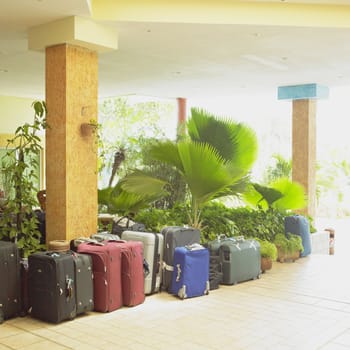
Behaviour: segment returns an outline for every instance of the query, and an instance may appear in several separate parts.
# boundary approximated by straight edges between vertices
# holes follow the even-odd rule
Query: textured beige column
[[[315,218],[316,210],[316,100],[312,99],[301,99],[299,100],[293,100],[292,139],[292,162],[293,166],[292,175],[292,180],[298,182],[304,187],[308,202],[306,207],[301,214],[309,215]]]
[[[69,240],[81,236],[88,236],[96,232],[98,207],[97,198],[97,137],[96,132],[82,132],[82,125],[93,119],[97,122],[98,72],[98,60],[97,53],[89,49],[63,44],[46,48],[46,100],[48,111],[47,120],[49,127],[46,132],[46,220],[47,242],[58,239],[65,239]]]

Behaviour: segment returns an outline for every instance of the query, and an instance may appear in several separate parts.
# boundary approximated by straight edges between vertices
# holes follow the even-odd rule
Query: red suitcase
[[[114,241],[114,243],[122,248],[122,267],[121,271],[122,283],[123,305],[126,306],[135,306],[143,303],[145,299],[144,286],[143,254],[143,243],[140,241],[128,241],[120,240],[118,241]]]
[[[93,271],[94,311],[105,312],[109,312],[118,309],[123,306],[121,275],[121,258],[122,246],[106,241],[102,243],[85,242],[78,245],[77,249],[78,253],[83,253],[91,255],[92,259]]]

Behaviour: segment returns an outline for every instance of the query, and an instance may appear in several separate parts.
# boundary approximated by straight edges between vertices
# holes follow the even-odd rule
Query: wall
[[[34,114],[34,112],[31,106],[33,100],[26,98],[21,98],[4,96],[0,96],[0,134],[10,134],[15,132],[16,128],[26,122],[32,122]]]
[[[12,138],[18,126],[22,125],[25,123],[32,123],[34,119],[34,111],[32,107],[33,99],[25,98],[21,98],[9,96],[0,96],[0,149],[6,147],[8,139]],[[44,176],[44,151],[43,151],[40,158],[40,188],[43,188],[45,185]],[[44,139],[43,141],[43,147],[44,145]]]

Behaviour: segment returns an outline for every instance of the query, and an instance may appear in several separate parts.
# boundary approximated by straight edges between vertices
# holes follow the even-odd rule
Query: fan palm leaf
[[[191,118],[188,122],[188,132],[193,142],[204,142],[213,146],[219,153],[225,161],[230,162],[237,168],[242,169],[242,173],[246,172],[250,169],[257,157],[257,139],[254,131],[247,126],[241,123],[237,123],[227,118],[219,118],[201,109],[191,108]]]
[[[291,181],[287,178],[281,178],[271,183],[271,187],[283,193],[282,197],[274,202],[273,207],[280,210],[295,210],[302,209],[306,206],[306,202],[305,193],[303,186],[296,182]]]
[[[183,165],[183,169],[182,174],[187,184],[192,195],[200,205],[213,198],[217,192],[223,190],[233,182],[232,177],[227,168],[223,159],[211,145],[203,143],[183,142],[179,142],[178,147],[179,155]]]

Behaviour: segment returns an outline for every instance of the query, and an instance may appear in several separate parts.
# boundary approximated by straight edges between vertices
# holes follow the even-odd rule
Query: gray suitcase
[[[76,313],[79,314],[85,313],[94,310],[93,293],[93,282],[92,261],[92,257],[87,254],[72,253],[74,258],[75,278],[76,307]]]
[[[218,256],[219,254],[219,249],[222,243],[226,240],[231,239],[224,234],[219,234],[216,239],[207,243],[207,246],[209,250],[211,256]]]
[[[164,237],[163,267],[162,272],[162,290],[166,290],[170,292],[171,285],[172,281],[172,276],[174,268],[173,266],[174,252],[176,247],[182,247],[196,243],[200,243],[200,233],[199,229],[189,227],[175,226],[168,226],[162,229],[161,233]]]
[[[151,294],[159,291],[160,289],[162,272],[161,269],[163,262],[163,253],[164,239],[163,235],[159,233],[155,233],[134,231],[124,231],[121,237],[123,240],[130,241],[140,241],[143,243],[144,259],[145,263],[149,269],[145,274],[145,294]]]
[[[260,278],[261,272],[261,261],[260,246],[259,242],[253,239],[248,239],[246,240],[242,237],[241,237],[224,240],[221,244],[219,250],[219,254],[222,265],[222,269],[223,275],[222,284],[230,285],[249,280]]]
[[[15,317],[20,315],[21,307],[21,290],[20,267],[20,261],[19,252],[16,243],[0,241],[0,280],[1,278],[0,287],[0,323],[9,318]]]

